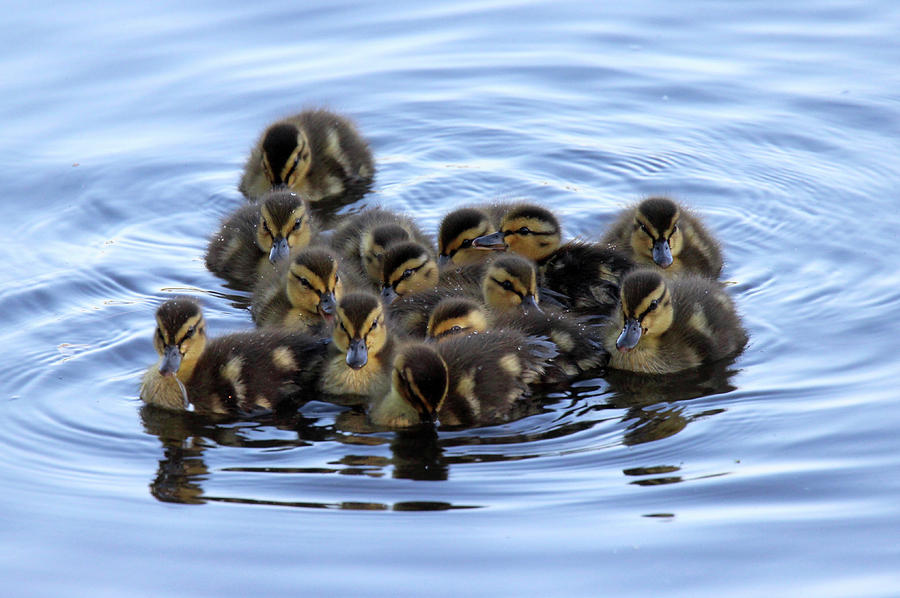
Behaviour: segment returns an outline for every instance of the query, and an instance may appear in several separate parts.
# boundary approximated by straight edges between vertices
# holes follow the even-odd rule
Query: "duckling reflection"
[[[623,420],[628,423],[623,439],[623,444],[632,445],[660,440],[677,434],[692,422],[720,413],[725,410],[715,408],[696,413],[689,410],[686,401],[731,392],[736,388],[730,381],[737,372],[733,367],[734,358],[674,374],[648,377],[639,373],[619,370],[609,370],[603,375],[608,384],[608,401],[604,408],[627,410]]]
[[[391,467],[391,477],[399,479],[426,480],[444,480],[448,477],[449,465],[435,428],[431,424],[409,428],[396,430],[392,435],[389,445],[391,454],[390,458],[370,455],[353,457],[352,462],[358,467],[363,464],[371,468],[384,468]],[[374,433],[380,432],[384,429],[371,423],[363,409],[350,409],[340,414],[336,419],[335,428],[343,434],[343,440],[349,447],[370,444]],[[350,457],[341,458],[341,463],[346,463]]]

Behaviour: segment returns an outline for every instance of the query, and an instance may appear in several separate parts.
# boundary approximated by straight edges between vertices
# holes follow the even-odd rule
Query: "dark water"
[[[3,595],[15,596],[431,595],[896,596],[900,591],[900,401],[896,387],[900,282],[897,265],[900,114],[900,4],[825,0],[817,2],[563,3],[552,2],[321,4],[266,2],[57,5],[41,2],[5,7],[0,90],[3,242],[0,431]],[[558,210],[568,233],[595,239],[619,208],[649,193],[668,193],[696,207],[723,241],[731,289],[751,334],[751,344],[734,365],[655,389],[626,379],[588,379],[542,398],[539,412],[508,425],[427,435],[371,433],[356,414],[323,402],[311,402],[293,419],[222,424],[144,409],[136,394],[140,375],[156,358],[150,343],[155,305],[173,291],[202,295],[213,334],[248,328],[249,315],[236,310],[201,261],[206,239],[222,216],[242,202],[235,186],[249,146],[268,121],[313,104],[351,114],[371,141],[380,168],[371,202],[412,212],[431,230],[447,209],[467,202],[528,197]]]

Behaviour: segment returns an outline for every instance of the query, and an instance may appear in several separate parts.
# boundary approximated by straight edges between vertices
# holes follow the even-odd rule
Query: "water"
[[[900,276],[896,267],[900,92],[896,2],[821,1],[793,3],[440,3],[193,3],[7,6],[2,28],[2,240],[0,448],[1,573],[9,596],[115,596],[287,594],[328,595],[727,595],[894,596],[900,591],[898,395],[896,385]],[[504,426],[421,435],[370,432],[358,415],[324,402],[311,402],[291,419],[222,424],[144,409],[136,395],[141,372],[156,359],[150,342],[155,304],[175,291],[201,295],[213,335],[250,326],[200,259],[219,218],[242,202],[235,188],[249,146],[268,121],[313,104],[350,114],[372,142],[379,170],[370,203],[413,212],[429,231],[452,206],[492,199],[531,197],[558,211],[568,234],[596,238],[620,207],[651,193],[668,193],[694,206],[724,242],[727,278],[751,335],[751,345],[735,363],[673,388],[635,385],[627,380],[590,378],[541,399],[541,412]]]

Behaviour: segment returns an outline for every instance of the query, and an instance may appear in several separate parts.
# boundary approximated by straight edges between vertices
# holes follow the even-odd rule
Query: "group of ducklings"
[[[258,329],[209,339],[201,307],[195,299],[176,296],[157,309],[154,345],[161,358],[144,376],[140,398],[160,407],[242,417],[277,410],[314,394],[362,396],[373,424],[390,427],[435,424],[461,426],[502,422],[512,417],[533,383],[560,382],[602,366],[649,374],[669,374],[736,355],[748,340],[733,304],[719,280],[723,263],[718,243],[696,217],[671,199],[655,196],[623,211],[599,242],[564,241],[559,220],[550,210],[528,202],[461,207],[446,215],[440,223],[436,246],[411,218],[376,206],[346,217],[331,231],[321,230],[313,210],[324,201],[353,202],[370,188],[376,168],[368,145],[349,119],[325,110],[308,110],[268,126],[250,153],[239,188],[250,201],[227,217],[209,242],[205,265],[234,288],[252,292],[250,314]]]

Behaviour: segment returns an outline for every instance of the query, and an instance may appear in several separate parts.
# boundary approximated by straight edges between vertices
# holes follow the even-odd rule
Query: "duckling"
[[[354,292],[344,295],[337,305],[336,320],[326,365],[320,383],[320,388],[323,392],[335,395],[358,395],[375,397],[383,395],[391,384],[389,375],[393,350],[393,341],[386,324],[382,305],[375,295],[365,292]]]
[[[371,185],[375,170],[373,158],[367,142],[349,119],[326,110],[317,109],[305,111],[272,124],[263,133],[246,162],[239,189],[248,199],[256,199],[270,190],[284,186],[301,194],[310,202],[339,198],[348,202],[362,196]]]
[[[356,270],[360,279],[368,279],[376,286],[380,287],[383,272],[384,252],[395,244],[406,241],[413,241],[430,248],[433,243],[410,218],[404,215],[376,207],[365,210],[347,219],[335,232],[331,239],[331,245],[342,256],[344,263]]]
[[[561,382],[582,373],[605,365],[608,357],[602,345],[601,335],[602,327],[590,326],[559,311],[509,310],[493,315],[477,302],[466,298],[458,297],[442,299],[432,311],[427,324],[427,338],[439,341],[454,335],[483,332],[489,329],[511,329],[520,331],[527,335],[547,339],[554,343],[558,352],[557,357],[549,362],[541,379],[544,382]]]
[[[659,266],[665,274],[692,273],[716,279],[720,276],[723,265],[721,251],[718,243],[696,216],[690,214],[687,209],[667,197],[651,197],[623,211],[604,237],[601,243],[620,249],[641,265]]]
[[[210,340],[206,337],[206,326],[200,305],[191,298],[180,297],[164,302],[156,311],[157,326],[153,345],[160,356],[159,362],[148,369],[142,380],[140,396],[146,403],[176,411],[190,410],[208,414],[249,415],[281,408],[302,393],[314,390],[317,369],[324,359],[328,340],[283,330],[236,333]]]
[[[306,203],[295,192],[280,189],[267,194],[257,203],[242,206],[223,221],[219,231],[210,238],[205,259],[207,267],[213,273],[229,282],[233,287],[243,290],[250,290],[268,273],[274,270],[273,264],[288,257],[292,250],[297,250],[308,245],[313,237],[315,226],[308,212]]]
[[[532,310],[539,311],[535,269],[532,262],[516,255],[505,255],[487,264],[471,264],[458,270],[443,270],[438,284],[428,289],[403,294],[399,299],[389,305],[389,314],[396,330],[410,336],[421,338],[425,336],[429,315],[441,300],[448,297],[465,297],[482,302],[494,311],[516,310]]]
[[[522,203],[510,206],[502,218],[497,232],[477,238],[472,242],[475,247],[498,249],[506,249],[535,261],[540,269],[542,287],[560,301],[563,306],[583,313],[604,316],[609,314],[614,308],[618,292],[618,283],[621,276],[633,267],[633,263],[624,254],[599,245],[576,240],[561,245],[561,229],[558,219],[549,210],[532,204]]]
[[[547,364],[556,355],[552,343],[510,330],[494,330],[477,334],[453,336],[436,345],[415,343],[402,347],[393,362],[390,390],[374,402],[369,415],[374,424],[389,427],[408,427],[427,423],[456,427],[494,424],[509,421],[522,414],[526,407],[522,399],[529,394],[529,384],[538,380]]]
[[[615,318],[608,322],[603,333],[604,344],[610,355],[609,368],[653,374],[669,374],[735,355],[741,351],[747,342],[747,337],[731,299],[717,282],[701,276],[689,275],[667,279],[658,268],[651,269],[643,268],[630,273],[623,279],[620,294],[620,308]]]
[[[321,333],[333,324],[336,302],[342,297],[343,287],[338,269],[339,259],[329,250],[319,245],[301,249],[293,258],[287,268],[267,278],[254,291],[251,303],[251,316],[259,327],[283,326],[287,328],[312,333]]]

